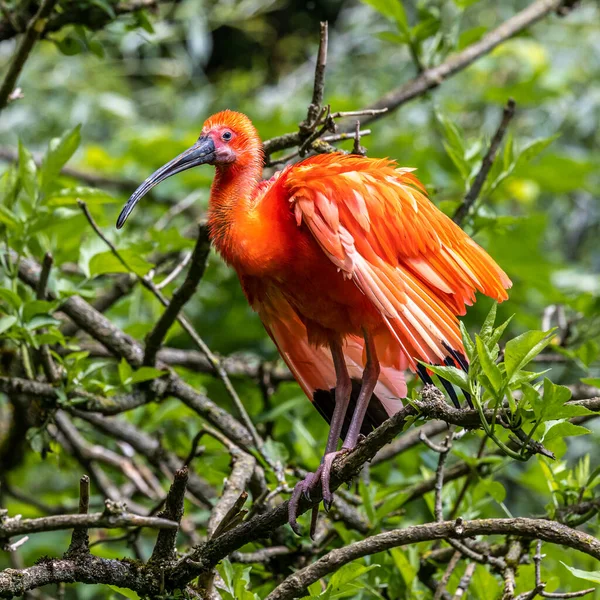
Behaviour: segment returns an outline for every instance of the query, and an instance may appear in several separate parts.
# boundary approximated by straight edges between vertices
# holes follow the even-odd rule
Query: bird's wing
[[[510,280],[489,255],[429,200],[422,185],[409,169],[397,168],[394,162],[335,154],[316,156],[293,167],[287,173],[284,183],[298,227],[307,227],[326,255],[347,278],[351,278],[379,311],[414,370],[417,358],[437,365],[448,357],[448,348],[463,350],[456,315],[465,313],[465,304],[472,304],[477,290],[500,301],[507,299],[506,289],[511,285]]]
[[[313,402],[316,390],[329,391],[336,386],[335,370],[330,350],[325,347],[316,347],[308,343],[307,330],[295,311],[283,296],[272,288],[263,293],[252,293],[252,306],[258,313],[268,333],[286,364],[308,397]],[[403,405],[399,399],[406,397],[406,385],[402,371],[389,367],[383,367],[375,392],[389,416],[396,413]],[[361,380],[363,369],[364,342],[360,337],[350,336],[345,342],[343,348],[350,377],[357,380]]]

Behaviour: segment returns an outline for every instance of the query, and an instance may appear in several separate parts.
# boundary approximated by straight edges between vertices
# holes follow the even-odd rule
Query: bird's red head
[[[254,166],[258,163],[262,164],[263,157],[262,146],[258,133],[249,118],[242,113],[226,110],[215,114],[205,121],[200,137],[212,140],[215,150],[215,157],[211,164],[218,166],[224,166],[234,164],[238,167]]]
[[[222,170],[232,169],[245,171],[249,168],[252,173],[260,173],[263,160],[262,144],[258,134],[249,118],[242,113],[226,110],[209,117],[204,124],[200,136],[194,145],[160,168],[147,178],[132,195],[121,212],[117,221],[117,228],[121,228],[139,200],[152,188],[169,177],[190,168],[204,164],[211,164]]]

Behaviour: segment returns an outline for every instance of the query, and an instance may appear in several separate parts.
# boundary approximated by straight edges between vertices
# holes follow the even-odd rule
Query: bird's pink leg
[[[329,486],[329,477],[325,480],[322,476],[326,469],[330,472],[332,459],[338,456],[336,452],[349,402],[352,388],[340,340],[330,341],[330,345],[336,376],[335,399],[335,407],[333,413],[325,452],[321,464],[315,473],[310,473],[301,481],[297,483],[290,499],[288,509],[289,523],[295,533],[300,534],[297,518],[300,499],[303,494],[309,496],[311,492],[321,481],[324,499],[330,506],[332,497]],[[315,520],[313,516],[313,525]]]
[[[368,331],[364,330],[364,334],[366,353],[367,358],[362,379],[362,386],[357,401],[355,410],[345,439],[342,447],[343,451],[352,449],[356,446],[366,412],[368,408],[372,395],[377,384],[380,372],[380,365],[377,357],[375,345],[373,337]]]
[[[328,454],[324,457],[321,479],[322,484],[324,505],[327,509],[332,504],[333,496],[330,490],[330,482],[331,470],[334,459],[340,454],[347,452],[356,446],[367,410],[380,373],[380,365],[376,353],[373,337],[369,332],[363,329],[367,359],[363,373],[361,390],[357,399],[355,410],[343,444],[341,451]]]

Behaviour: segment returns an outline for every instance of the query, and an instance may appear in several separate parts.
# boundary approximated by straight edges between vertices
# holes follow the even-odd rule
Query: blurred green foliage
[[[310,99],[319,19],[331,20],[326,99],[336,111],[362,108],[414,75],[474,41],[524,6],[515,0],[499,3],[488,0],[370,0],[366,2],[203,2],[184,0],[161,7],[159,16],[142,12],[124,16],[99,32],[70,25],[37,46],[20,79],[25,98],[12,103],[0,116],[1,143],[18,150],[19,164],[0,166],[0,225],[2,244],[39,260],[49,250],[55,259],[49,287],[61,298],[74,293],[93,300],[124,270],[92,231],[76,202],[84,199],[96,221],[138,275],[148,274],[158,254],[176,256],[194,246],[185,229],[206,210],[211,170],[192,170],[163,184],[139,206],[124,230],[116,231],[113,224],[129,190],[120,185],[91,186],[59,173],[64,164],[119,180],[140,181],[195,140],[207,115],[227,107],[248,113],[265,139],[296,129]],[[467,492],[460,513],[463,517],[554,514],[568,503],[594,497],[600,464],[595,450],[600,439],[596,421],[588,423],[589,433],[564,422],[565,387],[586,378],[595,386],[600,376],[600,92],[600,11],[593,2],[586,2],[566,19],[553,16],[504,44],[432,92],[371,125],[373,135],[363,140],[371,156],[391,156],[404,166],[415,166],[435,202],[451,215],[471,184],[509,96],[517,101],[517,115],[467,227],[515,282],[508,302],[498,306],[498,323],[511,319],[501,337],[481,329],[492,303],[483,297],[464,317],[465,331],[482,332],[469,340],[475,367],[469,380],[455,381],[481,402],[496,402],[517,387],[524,397],[515,416],[539,421],[537,433],[558,456],[555,462],[537,455],[523,464],[498,455],[475,458],[483,435],[471,432],[455,444],[451,460],[488,465]],[[67,350],[54,357],[67,371],[66,391],[75,386],[110,396],[158,373],[134,371],[124,363],[91,357],[61,333],[53,313],[59,303],[40,301],[15,278],[14,267],[5,260],[0,278],[0,336],[3,351],[22,352],[55,343]],[[275,349],[246,303],[234,274],[213,254],[200,289],[184,311],[213,350],[276,359]],[[261,434],[270,439],[272,451],[296,467],[317,468],[328,428],[295,384],[284,383],[266,401],[257,382],[241,378],[233,381]],[[433,519],[433,495],[404,506],[403,492],[435,472],[436,456],[419,446],[371,470],[368,488],[361,484],[362,512],[374,532]],[[365,558],[330,576],[326,590],[316,583],[308,590],[314,598],[429,598],[432,594],[417,577],[422,547],[407,547]],[[74,510],[81,466],[50,437],[44,413],[27,434],[28,447],[7,476],[12,486],[46,504]],[[184,457],[202,420],[173,399],[139,408],[123,416]],[[106,315],[129,334],[142,340],[163,310],[159,303],[139,285]],[[596,570],[592,560],[546,544],[543,577],[547,591],[586,588],[578,569]],[[274,585],[267,569],[224,562],[219,569],[225,585],[224,598],[263,598]],[[229,472],[229,455],[210,438],[195,466],[217,488]],[[28,566],[40,556],[61,554],[69,537],[59,532],[32,536],[19,553]],[[525,366],[518,361],[539,342],[565,361],[535,365],[535,371],[551,367],[544,380],[510,379]],[[185,380],[235,414],[219,380],[180,367]],[[467,597],[485,600],[500,595],[502,580],[478,565]],[[121,598],[126,592],[82,585],[66,588],[68,598]],[[7,494],[1,499],[12,515],[39,516],[40,510]],[[363,537],[337,522],[327,550]],[[81,421],[78,426],[87,440],[119,450],[118,445]],[[98,555],[115,558],[130,553],[124,542],[95,546]],[[176,324],[167,337],[168,345],[191,350],[191,341]],[[191,195],[192,207],[166,222],[160,221],[170,206]],[[517,592],[533,588],[533,564],[520,567]],[[450,511],[463,485],[461,479],[445,486],[444,505]],[[9,420],[8,400],[0,395],[0,439]],[[201,534],[208,512],[190,506],[191,515]],[[0,64],[6,65],[15,46],[0,43]],[[140,536],[143,553],[151,552],[153,535]],[[284,533],[286,543],[299,549],[309,544]],[[112,480],[124,484],[122,473],[108,467]],[[597,516],[584,525],[598,536]],[[462,570],[450,578],[449,589],[456,589]],[[45,153],[38,169],[31,153]],[[1,554],[0,568],[11,566],[9,557]],[[110,12],[112,4],[106,0],[96,4]],[[170,295],[181,279],[164,288]],[[10,373],[10,358],[2,365]]]

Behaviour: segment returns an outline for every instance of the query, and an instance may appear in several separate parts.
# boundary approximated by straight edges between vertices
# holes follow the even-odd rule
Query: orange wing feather
[[[505,289],[511,286],[510,280],[490,256],[427,198],[423,186],[409,169],[397,167],[393,161],[334,154],[315,156],[289,169],[282,177],[298,226],[305,225],[327,256],[346,278],[352,279],[378,310],[410,366],[416,368],[415,358],[438,364],[449,354],[444,344],[463,351],[456,315],[464,314],[466,305],[471,305],[477,290],[501,302],[507,298]]]

